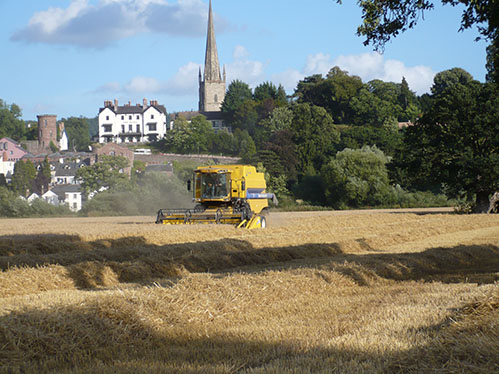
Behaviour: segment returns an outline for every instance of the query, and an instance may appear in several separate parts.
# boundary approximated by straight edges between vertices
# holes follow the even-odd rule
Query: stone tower
[[[40,150],[49,150],[51,141],[56,146],[58,145],[57,136],[57,124],[56,115],[38,115],[38,141]]]
[[[207,36],[205,61],[204,74],[204,80],[200,68],[199,73],[199,112],[217,112],[221,111],[221,105],[224,99],[225,95],[226,75],[224,66],[223,73],[223,80],[221,75],[213,23],[212,5],[210,0],[209,5],[209,10]]]

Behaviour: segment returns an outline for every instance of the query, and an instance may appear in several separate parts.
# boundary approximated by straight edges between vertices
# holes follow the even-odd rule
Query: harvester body
[[[265,214],[268,207],[268,199],[272,199],[276,202],[274,194],[266,193],[266,184],[263,173],[257,172],[254,166],[246,165],[216,165],[199,167],[194,171],[193,192],[193,199],[197,204],[194,209],[159,209],[156,223],[171,224],[213,223],[222,224],[230,224],[246,228],[265,227],[266,223]]]

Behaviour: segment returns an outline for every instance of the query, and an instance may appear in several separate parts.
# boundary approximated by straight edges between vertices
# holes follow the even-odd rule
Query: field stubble
[[[275,213],[270,216],[271,226],[265,230],[244,231],[228,226],[155,226],[151,217],[0,220],[0,337],[0,372],[57,372],[272,373],[429,372],[499,372],[499,290],[499,216],[374,212]]]

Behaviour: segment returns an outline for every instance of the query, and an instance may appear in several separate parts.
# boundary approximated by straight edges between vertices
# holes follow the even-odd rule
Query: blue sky
[[[204,62],[208,0],[0,0],[0,98],[9,104],[16,103],[23,109],[23,119],[35,119],[37,114],[56,114],[59,118],[73,116],[95,117],[105,100],[138,103],[144,98],[156,100],[170,112],[197,109],[198,96],[197,77],[199,68]],[[333,0],[300,1],[296,0],[213,0],[216,36],[220,62],[226,65],[228,82],[239,78],[253,87],[265,81],[283,84],[288,93],[292,93],[299,78],[318,73],[325,74],[332,67],[337,65],[367,81],[375,78],[398,82],[405,76],[411,89],[420,94],[428,91],[437,72],[458,66],[471,73],[477,80],[484,81],[486,41],[474,42],[478,34],[475,29],[458,32],[462,7],[440,6],[425,15],[416,28],[408,31],[387,44],[383,55],[373,52],[372,47],[363,46],[363,39],[355,35],[362,14],[355,1],[345,0],[341,6]]]

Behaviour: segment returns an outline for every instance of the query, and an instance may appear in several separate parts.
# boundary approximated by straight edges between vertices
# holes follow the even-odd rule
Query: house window
[[[215,94],[214,98],[214,102],[217,103],[218,103],[218,95]]]
[[[149,131],[156,131],[156,123],[152,123],[154,124],[149,124]]]
[[[132,132],[133,131],[132,126],[133,125],[129,125],[129,132]]]
[[[152,113],[151,115],[151,119],[154,119],[154,115]]]
[[[111,156],[115,156],[115,152],[113,151],[111,151],[109,155]]]
[[[125,125],[120,126],[122,127],[122,133],[126,132],[125,131]]]
[[[132,115],[129,115],[129,120],[132,120]]]
[[[140,133],[140,126],[138,123],[136,126],[136,132],[139,133]]]
[[[104,132],[112,132],[112,125],[103,125],[103,128]]]
[[[74,201],[75,200],[77,199],[77,194],[73,194]]]
[[[138,116],[137,114],[136,119],[139,120],[140,118],[139,114]]]
[[[109,120],[109,116],[106,116],[106,120]]]
[[[124,120],[124,115],[122,115],[121,118],[121,120]]]
[[[75,201],[73,204],[73,208],[76,209],[77,209],[77,204]]]

